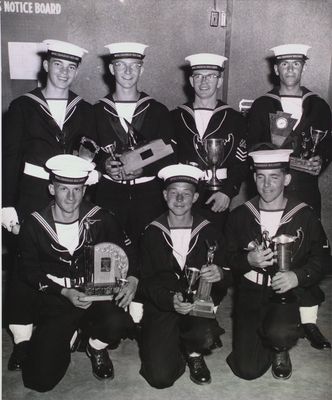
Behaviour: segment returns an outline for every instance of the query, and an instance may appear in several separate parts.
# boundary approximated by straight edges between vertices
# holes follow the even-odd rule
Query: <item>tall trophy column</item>
[[[297,237],[285,234],[283,234],[273,238],[272,241],[275,244],[277,252],[277,259],[278,271],[282,273],[290,271],[290,269],[292,258],[293,245]],[[296,301],[295,296],[291,290],[285,293],[279,294],[276,293],[273,297],[273,301],[284,304],[285,303],[291,303]]]

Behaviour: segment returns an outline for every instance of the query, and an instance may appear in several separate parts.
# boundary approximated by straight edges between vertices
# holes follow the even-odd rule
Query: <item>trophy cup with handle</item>
[[[317,148],[320,142],[324,139],[328,132],[328,130],[324,131],[314,128],[311,125],[310,130],[310,136],[303,132],[301,134],[301,148],[300,152],[299,157],[291,156],[290,159],[290,164],[291,168],[296,170],[305,172],[311,175],[318,175],[320,171],[316,170],[312,170],[311,165],[309,159],[317,155]]]
[[[95,157],[98,153],[100,149],[100,147],[91,139],[86,137],[82,137],[80,141],[80,144],[78,154],[79,157],[91,162],[93,161]]]
[[[316,155],[317,155],[317,147],[320,142],[324,139],[328,132],[328,130],[324,131],[317,129],[316,129],[311,126],[310,129],[310,135],[312,142],[313,145],[311,149],[310,150],[310,156],[312,157]]]
[[[191,303],[193,302],[194,292],[194,287],[199,277],[200,273],[199,269],[192,267],[185,266],[185,274],[187,281],[187,288],[185,291],[184,296],[184,300]]]
[[[220,190],[222,186],[222,182],[216,177],[218,167],[220,166],[224,159],[224,147],[225,141],[221,138],[211,138],[204,140],[204,146],[207,156],[207,161],[208,165],[212,172],[212,176],[210,180],[206,184],[208,190],[213,192]]]
[[[277,261],[278,271],[282,273],[290,271],[291,261],[292,263],[293,249],[293,244],[299,237],[286,234],[282,234],[271,239],[274,244],[277,252]],[[285,304],[286,303],[291,303],[295,301],[295,296],[291,290],[281,294],[276,293],[273,297],[273,301],[279,303]]]
[[[214,319],[216,317],[214,311],[214,304],[211,295],[212,283],[208,282],[200,277],[197,293],[193,297],[194,301],[193,305],[193,309],[191,310],[190,315],[208,318]],[[216,250],[217,250],[218,246],[216,242],[210,243],[207,240],[206,243],[208,248],[207,255],[207,266],[213,264],[214,256]]]

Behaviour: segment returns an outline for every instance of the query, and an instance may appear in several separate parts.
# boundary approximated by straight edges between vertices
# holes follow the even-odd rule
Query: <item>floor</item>
[[[232,400],[326,400],[332,398],[332,362],[331,351],[320,351],[313,348],[305,339],[301,339],[298,344],[291,352],[293,371],[292,377],[286,381],[279,381],[273,378],[270,371],[259,379],[250,382],[242,380],[233,375],[225,360],[230,351],[231,345],[231,295],[229,294],[224,301],[218,312],[218,318],[226,331],[222,338],[224,346],[214,351],[206,360],[212,375],[212,384],[204,386],[198,386],[190,381],[188,370],[171,388],[160,390],[151,388],[138,373],[140,365],[137,346],[135,342],[129,340],[123,341],[119,348],[110,352],[115,368],[115,380],[101,382],[92,377],[90,361],[84,353],[73,353],[72,361],[65,377],[54,390],[45,394],[37,393],[27,389],[22,384],[20,372],[7,372],[7,362],[12,348],[11,339],[3,328],[2,379],[2,400],[36,400],[46,398],[50,400],[104,400],[108,399],[117,400],[190,400],[219,400],[223,399]],[[326,300],[319,310],[319,326],[325,335],[332,341],[332,276],[325,278],[321,285],[326,295]]]

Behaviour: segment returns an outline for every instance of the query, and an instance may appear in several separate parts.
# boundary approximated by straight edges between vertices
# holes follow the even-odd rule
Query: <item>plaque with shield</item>
[[[292,131],[297,121],[297,120],[291,117],[291,114],[280,111],[269,114],[271,138],[272,143],[276,145],[279,149],[282,146]]]
[[[199,279],[200,275],[200,270],[196,268],[190,267],[185,267],[185,274],[187,279],[188,285],[184,298],[185,300],[193,303],[193,307],[191,311],[190,310],[190,315],[214,319],[216,318],[214,311],[214,304],[211,295],[212,283],[208,282],[203,279]],[[208,249],[207,256],[207,265],[211,265],[213,262],[215,252],[217,249],[217,243],[215,242],[211,244],[207,242]],[[199,278],[198,289],[194,291],[195,284],[198,280]]]
[[[86,296],[83,299],[87,301],[95,301],[112,300],[113,298],[121,289],[126,283],[126,278],[129,265],[127,255],[121,247],[111,242],[105,242],[93,245],[86,244],[84,249],[85,253],[85,271],[84,284],[82,288]]]
[[[302,132],[300,138],[300,145],[299,156],[290,156],[290,167],[295,170],[305,172],[311,175],[318,175],[320,170],[312,170],[312,165],[309,159],[317,155],[317,149],[321,141],[325,138],[328,133],[328,129],[324,131],[311,127],[308,135],[306,132]]]

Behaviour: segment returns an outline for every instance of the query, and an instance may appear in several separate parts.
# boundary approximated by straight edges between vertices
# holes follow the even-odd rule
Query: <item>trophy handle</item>
[[[224,159],[223,159],[221,164],[220,167],[224,164],[229,157],[232,152],[232,151],[234,147],[234,143],[235,141],[233,133],[229,133],[227,138],[228,139],[224,140],[224,148],[227,143],[231,143],[230,144],[229,150],[226,155],[224,153]]]
[[[324,131],[318,129],[314,129],[311,125],[310,128],[310,135],[313,143],[313,147],[311,150],[312,155],[315,155],[318,144],[324,139],[328,132],[328,130]],[[314,133],[315,132],[317,133]]]
[[[300,240],[300,242],[296,250],[292,255],[292,259],[293,259],[301,247],[302,244],[304,239],[304,233],[301,227],[300,228],[296,230],[297,234],[294,238],[294,241]]]

